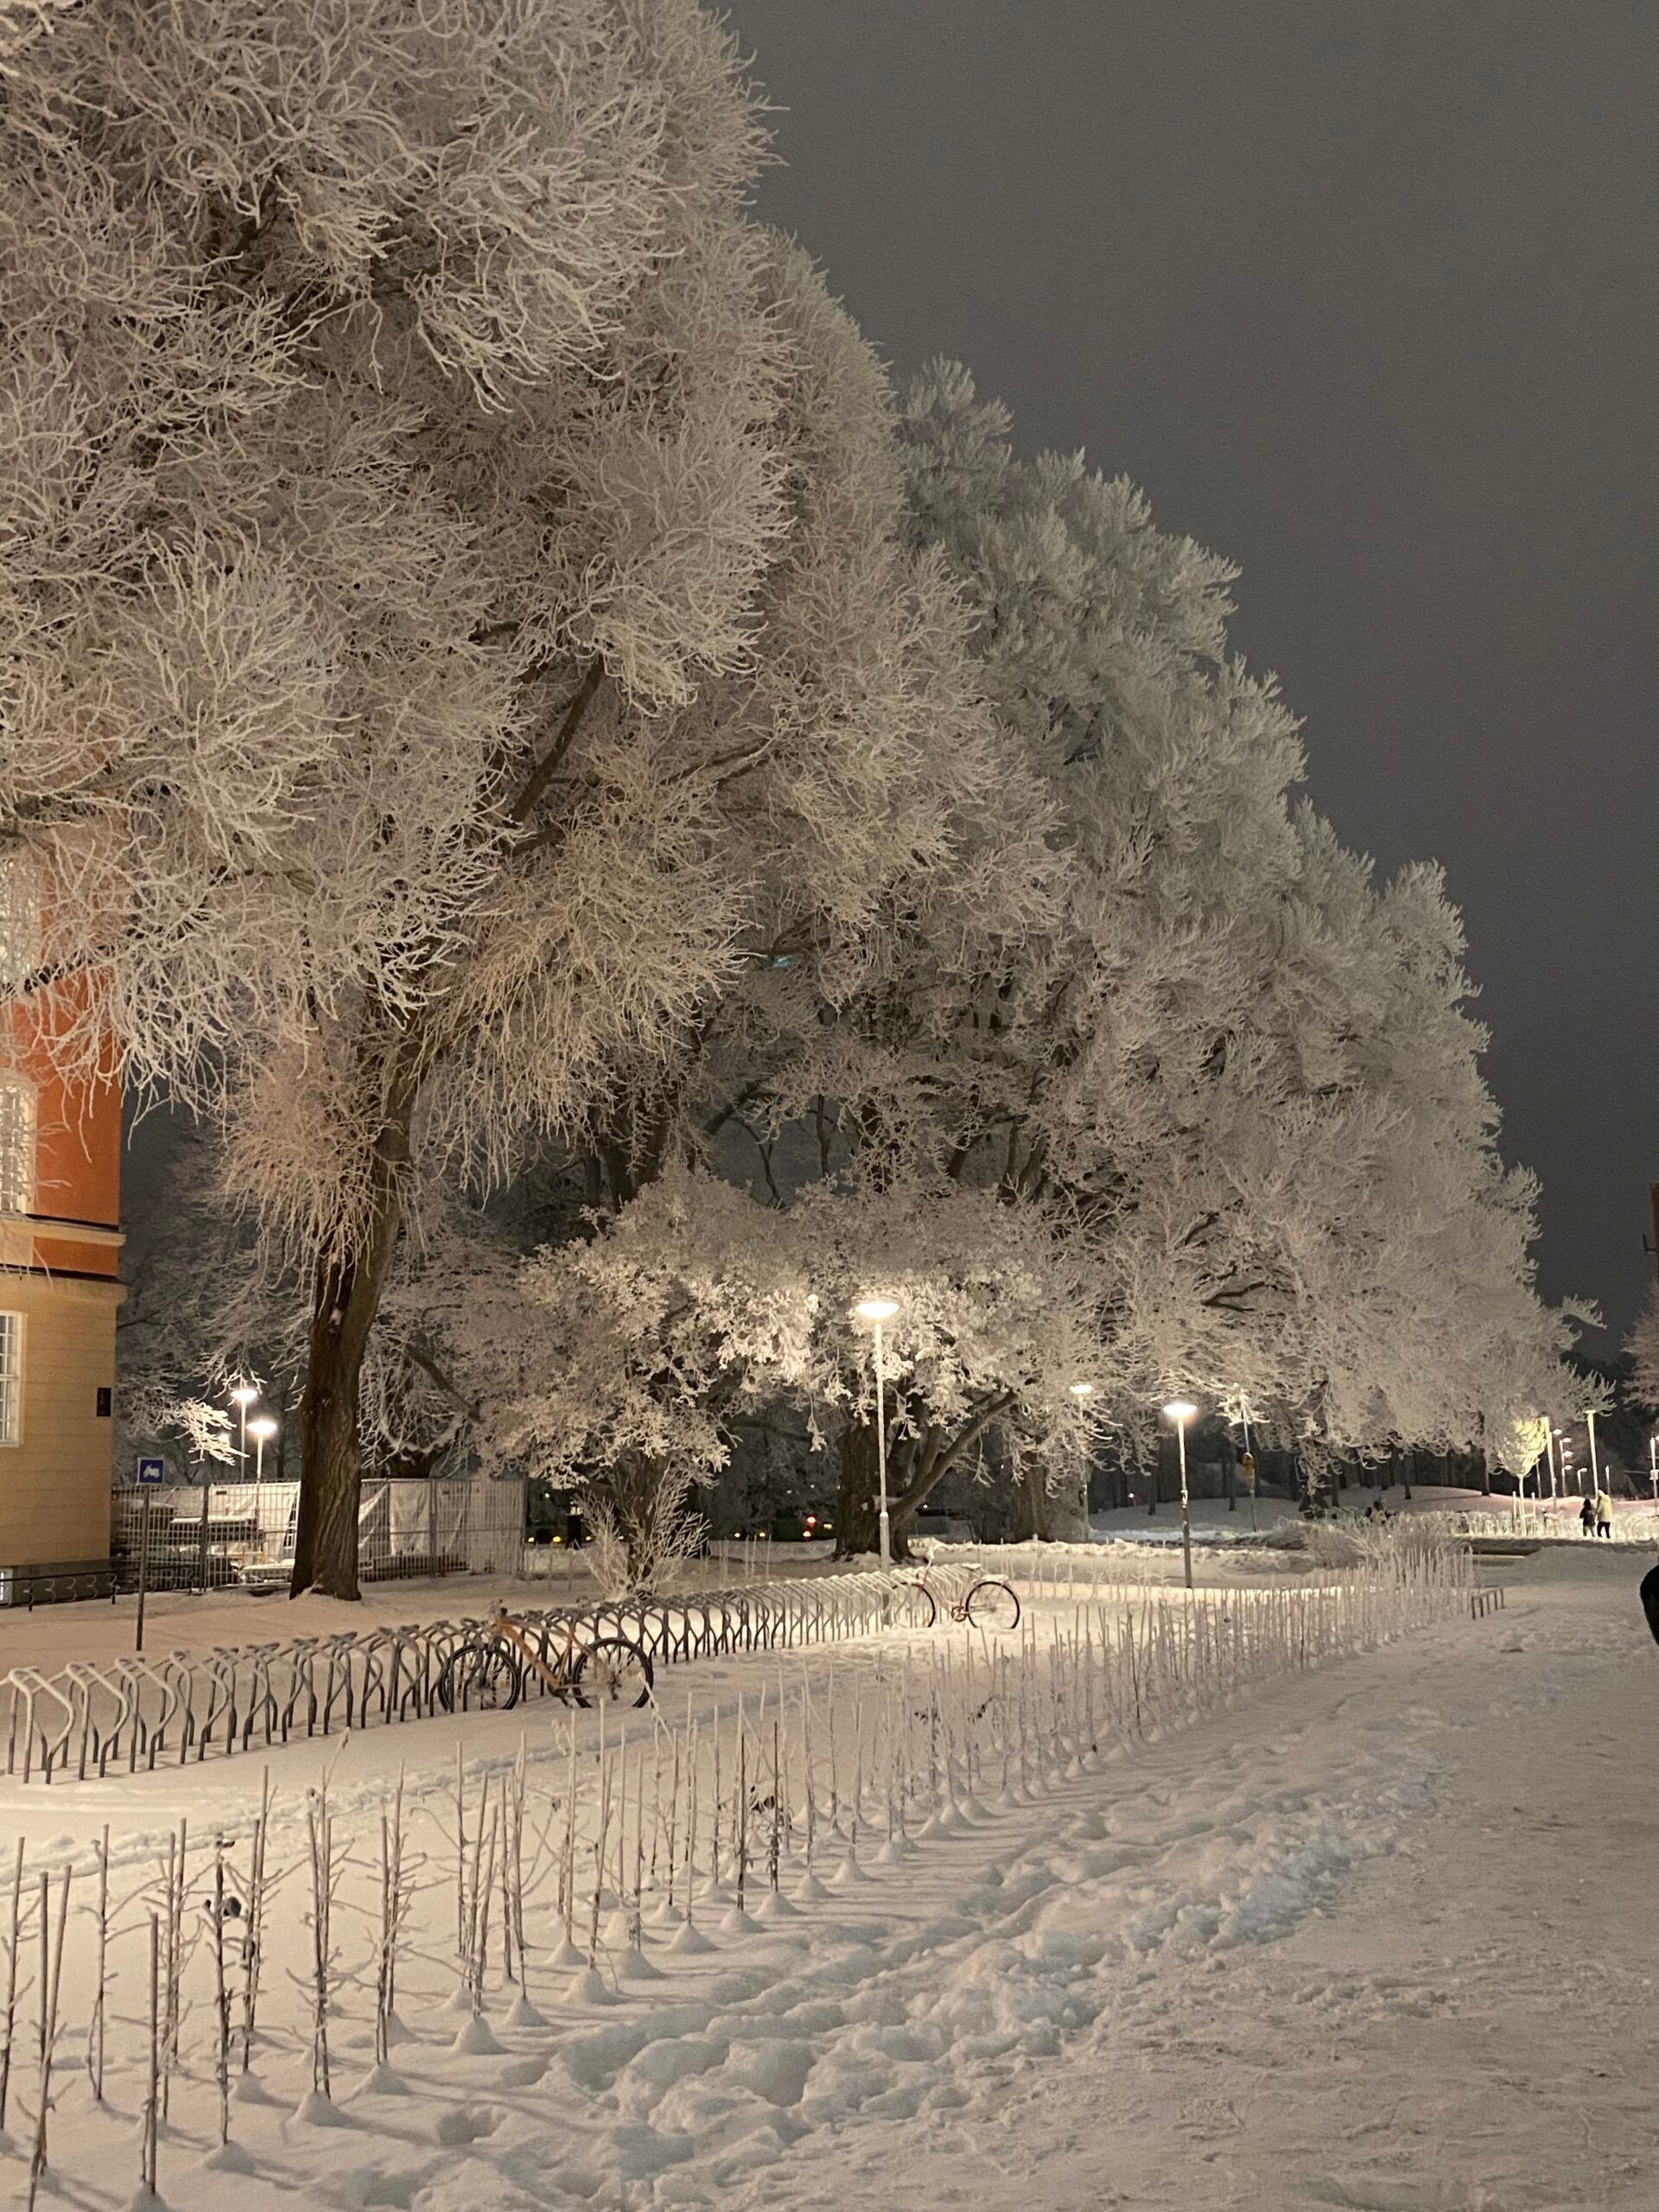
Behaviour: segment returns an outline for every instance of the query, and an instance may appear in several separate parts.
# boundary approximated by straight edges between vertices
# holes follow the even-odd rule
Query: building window
[[[34,1208],[35,1177],[35,1096],[32,1086],[23,1080],[16,1077],[0,1079],[0,1214],[29,1213]]]
[[[0,1446],[16,1446],[20,1441],[21,1415],[22,1316],[15,1313],[0,1313]]]

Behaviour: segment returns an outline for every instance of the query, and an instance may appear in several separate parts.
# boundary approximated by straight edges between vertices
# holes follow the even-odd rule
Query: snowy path
[[[917,2208],[971,2202],[978,2212],[1071,2208],[1341,2208],[1343,2212],[1650,2212],[1658,2201],[1659,1921],[1652,1904],[1659,1780],[1659,1662],[1636,1609],[1631,1565],[1574,1553],[1510,1569],[1510,1609],[1490,1637],[1446,1630],[1332,1669],[1137,1754],[1096,1796],[1103,1819],[1081,1812],[1006,1869],[1004,1896],[1036,1891],[979,1950],[1005,2007],[1024,2004],[1035,2017],[1022,2049],[961,2064],[925,2133],[874,2116],[841,2141],[812,2136],[732,2203],[887,2212],[898,2195]],[[1061,1999],[1082,2025],[1049,2059],[1041,2012]]]

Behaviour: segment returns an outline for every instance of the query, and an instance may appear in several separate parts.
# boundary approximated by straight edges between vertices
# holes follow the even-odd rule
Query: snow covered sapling
[[[380,1817],[379,1909],[375,1951],[375,2056],[378,2066],[388,2065],[396,2014],[398,1958],[410,1907],[405,1859],[404,1815],[404,1778],[401,1771],[390,1808],[383,1806]]]
[[[309,1983],[309,2040],[313,2096],[327,2101],[332,2098],[330,2030],[340,1961],[333,1924],[343,1859],[336,1841],[327,1776],[320,1784],[308,1791],[306,1830],[309,1884],[311,1952]]]
[[[72,1872],[67,1866],[62,1872],[55,1921],[51,1912],[50,1878],[45,1872],[41,1873],[39,1903],[40,1961],[37,1980],[37,2104],[28,2188],[29,2212],[34,2212],[39,2185],[48,2169],[48,2120],[53,2104],[51,2080],[59,2031],[60,1985]]]
[[[3,1999],[0,2001],[0,2133],[3,2133],[9,2107],[16,2036],[16,2019],[23,1925],[22,1911],[25,1840],[21,1834],[17,1840],[10,1885],[6,1935],[6,1966]]]

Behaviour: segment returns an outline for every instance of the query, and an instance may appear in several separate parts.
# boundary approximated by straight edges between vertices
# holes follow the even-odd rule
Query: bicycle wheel
[[[523,1671],[516,1657],[499,1643],[466,1644],[449,1656],[437,1683],[437,1699],[447,1712],[510,1710],[519,1702],[524,1688]]]
[[[1017,1626],[1020,1618],[1020,1604],[1012,1586],[997,1580],[982,1580],[972,1585],[963,1603],[967,1619],[970,1625],[987,1630],[1009,1630]]]
[[[651,1661],[644,1650],[625,1637],[604,1637],[583,1648],[574,1656],[569,1675],[575,1700],[585,1707],[602,1704],[645,1705],[651,1699],[653,1676]]]
[[[932,1592],[924,1582],[917,1581],[907,1586],[907,1597],[910,1624],[918,1628],[929,1628],[936,1624],[938,1618],[938,1605]]]

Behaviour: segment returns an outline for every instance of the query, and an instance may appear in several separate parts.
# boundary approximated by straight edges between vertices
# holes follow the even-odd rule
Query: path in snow
[[[1659,2202],[1659,1917],[1652,1908],[1659,1799],[1659,1662],[1635,1601],[1638,1567],[1586,1550],[1505,1567],[1510,1606],[1491,1638],[1442,1630],[1332,1669],[1143,1751],[1098,1792],[1108,1840],[1083,1841],[1078,1822],[1007,1871],[1010,1883],[1082,1874],[1039,1901],[1002,1956],[1006,1992],[1066,1987],[1084,2025],[1052,2059],[1036,2047],[957,2069],[953,2101],[923,2132],[883,2120],[832,2140],[812,2135],[731,2203],[866,2212],[972,2202],[976,2212],[1326,2208],[1349,2212],[1649,2212]]]

